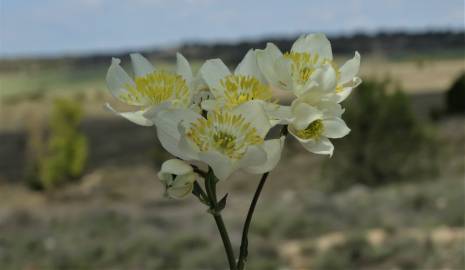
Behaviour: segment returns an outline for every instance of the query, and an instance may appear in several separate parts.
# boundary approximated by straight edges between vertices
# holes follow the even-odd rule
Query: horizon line
[[[265,39],[275,39],[297,37],[304,33],[312,33],[323,32],[330,38],[338,38],[346,36],[364,35],[375,36],[382,34],[409,33],[407,34],[435,33],[442,32],[465,33],[465,28],[461,26],[439,26],[435,27],[420,27],[410,28],[406,27],[392,28],[381,28],[374,30],[363,29],[346,31],[315,31],[286,33],[269,33],[254,37],[245,36],[237,38],[226,38],[189,40],[185,40],[177,42],[172,42],[168,44],[148,45],[114,48],[107,49],[103,48],[69,50],[65,49],[60,51],[50,52],[10,53],[3,53],[0,51],[0,61],[19,60],[40,60],[66,58],[77,58],[97,56],[103,56],[113,54],[118,55],[133,52],[153,52],[157,50],[164,51],[172,49],[180,48],[187,45],[201,45],[228,44],[232,45],[244,42],[256,42]]]

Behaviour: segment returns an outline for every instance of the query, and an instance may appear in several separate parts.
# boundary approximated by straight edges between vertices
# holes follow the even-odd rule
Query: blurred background
[[[462,0],[439,1],[427,0],[274,1],[152,0],[43,0],[0,0],[0,269],[225,269],[226,259],[213,221],[204,207],[193,198],[181,201],[166,199],[156,174],[162,162],[170,157],[155,140],[155,129],[137,126],[103,110],[104,102],[120,105],[106,91],[105,74],[112,57],[120,57],[127,67],[129,52],[141,52],[160,68],[173,69],[175,52],[180,51],[189,59],[196,71],[204,59],[220,57],[233,68],[249,48],[263,48],[267,41],[275,42],[284,52],[301,33],[323,32],[329,35],[337,61],[343,64],[357,49],[362,55],[361,76],[364,82],[344,104],[347,109],[344,117],[352,131],[346,138],[335,141],[336,149],[332,159],[307,153],[292,139],[288,140],[281,163],[271,174],[259,203],[250,236],[249,269],[421,269],[464,269],[465,64],[464,4]],[[238,173],[219,185],[220,192],[229,192],[228,205],[224,213],[234,246],[238,248],[242,223],[259,177]]]

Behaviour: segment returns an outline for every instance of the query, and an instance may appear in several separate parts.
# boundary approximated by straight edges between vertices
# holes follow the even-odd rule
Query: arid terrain
[[[79,69],[65,65],[52,67],[26,66],[22,69],[0,73],[0,265],[0,269],[183,269],[225,269],[225,259],[213,221],[204,207],[193,198],[185,200],[171,200],[163,197],[163,188],[156,175],[161,163],[169,156],[157,143],[154,129],[134,125],[104,110],[104,102],[117,103],[105,90],[105,67]],[[434,120],[430,119],[430,112],[444,108],[444,96],[454,79],[465,71],[463,59],[430,59],[397,61],[371,56],[363,60],[361,74],[364,80],[390,78],[400,85],[409,98],[416,116],[434,132],[439,148],[437,152],[438,172],[433,175],[413,176],[411,180],[374,187],[355,185],[341,191],[330,192],[323,189],[321,182],[325,180],[323,168],[337,168],[333,160],[305,152],[292,138],[288,142],[280,164],[271,174],[258,207],[252,229],[249,269],[377,269],[463,269],[465,236],[464,221],[464,187],[465,115],[442,116]],[[82,177],[57,189],[46,191],[33,190],[26,184],[25,175],[32,137],[46,132],[55,97],[63,97],[79,101],[84,112],[81,127],[89,142],[89,158]],[[227,225],[232,234],[233,244],[237,249],[243,219],[259,177],[238,173],[218,186],[221,193],[229,192],[228,205],[224,213]],[[284,100],[286,95],[277,95]],[[381,156],[391,153],[377,153]]]

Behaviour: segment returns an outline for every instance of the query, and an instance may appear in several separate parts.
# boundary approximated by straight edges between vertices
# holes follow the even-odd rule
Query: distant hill
[[[379,33],[372,35],[360,33],[349,36],[329,36],[334,54],[343,55],[353,54],[356,50],[365,55],[371,54],[382,55],[388,57],[403,57],[409,55],[427,55],[446,54],[463,55],[465,48],[465,32],[439,31],[435,32],[421,32],[415,33],[401,32]],[[290,38],[274,38],[251,41],[245,41],[233,44],[231,43],[206,44],[186,44],[179,49],[188,58],[197,58],[202,59],[214,57],[220,57],[226,61],[232,63],[238,63],[249,48],[264,48],[267,42],[273,42],[284,51],[289,50],[295,40],[298,36]]]
[[[437,56],[442,57],[463,57],[465,49],[465,31],[440,31],[406,32],[398,32],[381,32],[374,34],[358,33],[351,35],[329,36],[335,54],[342,55],[348,55],[357,50],[364,55],[379,55],[393,58]],[[285,38],[275,37],[231,43],[224,42],[218,43],[187,43],[177,48],[161,49],[157,48],[141,51],[146,56],[163,60],[173,60],[176,52],[180,51],[190,60],[200,60],[219,57],[229,64],[234,64],[240,61],[244,54],[251,48],[264,48],[267,42],[273,42],[284,51],[289,50],[292,44],[298,36]],[[54,65],[60,65],[64,63],[80,66],[102,64],[108,64],[112,56],[127,59],[129,52],[122,52],[118,54],[102,54],[46,59],[0,60],[0,70],[13,69],[25,64]]]

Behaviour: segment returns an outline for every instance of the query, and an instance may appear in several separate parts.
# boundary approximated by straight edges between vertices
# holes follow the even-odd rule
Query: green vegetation
[[[72,179],[79,177],[83,172],[86,163],[88,152],[86,137],[79,131],[79,127],[82,115],[80,104],[69,100],[56,100],[54,106],[50,122],[50,133],[43,153],[38,155],[39,160],[35,161],[36,167],[36,177],[32,177],[33,184],[37,187],[47,189],[52,189]]]
[[[252,226],[250,257],[250,269],[261,270],[293,268],[288,256],[283,255],[283,249],[290,242],[294,242],[302,248],[300,259],[304,264],[303,269],[463,269],[463,235],[459,235],[463,227],[463,182],[456,178],[451,180],[426,182],[419,186],[412,183],[407,183],[375,189],[355,189],[333,194],[325,194],[307,190],[296,191],[296,195],[286,201],[276,199],[281,193],[266,197],[260,203],[256,218],[261,227]],[[82,208],[76,209],[70,208],[66,215],[54,207],[67,203],[56,197],[47,208],[12,213],[3,220],[1,229],[8,232],[0,235],[0,269],[162,269],[179,270],[222,269],[225,263],[223,251],[215,233],[216,229],[209,219],[203,218],[205,209],[194,208],[184,211],[193,201],[180,204],[176,202],[169,203],[160,197],[136,203],[128,203],[129,194],[123,195],[116,200],[98,194],[78,203]],[[337,232],[347,239],[323,250],[315,243]],[[386,236],[378,246],[367,240],[368,232],[373,229],[383,230]],[[432,233],[436,228],[445,228],[452,236],[441,241],[430,241]],[[242,218],[242,213],[229,212],[228,224],[238,224]],[[121,189],[128,190],[134,187],[133,178],[119,184]],[[265,236],[260,233],[264,226],[270,228],[271,234]],[[230,226],[233,232],[238,232],[240,227]],[[126,206],[118,209],[117,204],[122,201]],[[43,218],[41,211],[47,211],[47,218]],[[71,197],[63,196],[67,201]]]
[[[36,66],[25,66],[18,70],[14,70],[0,73],[0,80],[2,87],[0,98],[6,101],[14,101],[25,98],[32,99],[38,99],[50,93],[58,93],[63,94],[61,90],[66,89],[66,93],[71,93],[78,90],[89,89],[104,89],[104,81],[101,80],[105,75],[105,68],[101,66],[99,67],[77,68],[63,64],[58,67]]]
[[[344,118],[351,129],[351,133],[343,140],[335,141],[335,153],[333,158],[328,161],[324,172],[325,178],[324,183],[330,190],[343,189],[355,184],[361,184],[369,186],[377,186],[398,181],[422,179],[426,176],[430,177],[436,173],[437,169],[436,153],[437,147],[432,131],[416,118],[411,108],[409,99],[399,88],[389,81],[366,81],[356,89],[346,105],[350,109],[344,114]]]
[[[447,92],[446,97],[446,104],[447,112],[451,114],[457,114],[459,113],[464,114],[465,112],[465,73],[463,73],[456,79]]]

